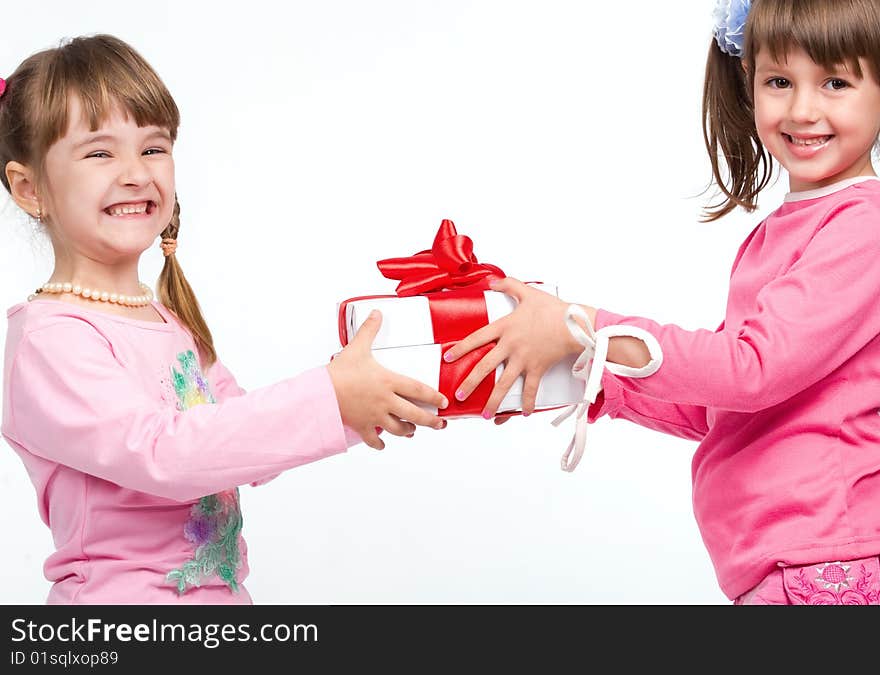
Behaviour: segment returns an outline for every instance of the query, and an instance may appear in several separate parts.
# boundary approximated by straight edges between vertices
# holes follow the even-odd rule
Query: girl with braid
[[[157,74],[133,48],[111,35],[78,38],[28,57],[0,86],[0,178],[16,204],[42,224],[52,243],[55,264],[51,278],[26,300],[9,308],[3,384],[2,435],[22,460],[35,487],[40,516],[51,530],[56,550],[45,561],[44,572],[51,585],[49,604],[246,604],[252,601],[242,582],[248,573],[238,486],[263,484],[283,471],[339,453],[360,441],[381,450],[380,430],[411,437],[417,425],[441,429],[446,422],[416,404],[445,407],[444,396],[423,384],[380,368],[369,351],[382,318],[371,317],[350,344],[329,363],[246,393],[218,358],[205,319],[178,262],[176,250],[180,224],[172,153],[179,123],[178,107]],[[139,258],[158,236],[165,258],[155,298],[138,276]]]

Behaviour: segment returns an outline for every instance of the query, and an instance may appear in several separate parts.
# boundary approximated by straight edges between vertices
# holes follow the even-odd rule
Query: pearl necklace
[[[28,297],[29,302],[33,300],[40,294],[45,293],[52,294],[71,293],[92,301],[107,302],[132,307],[138,307],[147,305],[153,300],[153,294],[149,286],[139,282],[142,295],[126,295],[93,289],[69,282],[47,282]]]

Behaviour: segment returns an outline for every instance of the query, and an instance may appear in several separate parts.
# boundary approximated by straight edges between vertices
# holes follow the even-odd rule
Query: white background
[[[374,261],[428,248],[442,217],[473,238],[478,259],[499,265],[512,277],[558,283],[563,298],[693,328],[715,328],[723,317],[729,269],[739,242],[782,197],[788,184],[782,179],[762,196],[761,211],[700,224],[710,172],[702,140],[700,109],[704,61],[711,35],[712,0],[610,3],[436,0],[211,3],[42,0],[38,3],[4,3],[0,75],[10,73],[23,58],[68,36],[108,31],[128,41],[150,61],[171,90],[183,114],[175,155],[183,221],[178,254],[213,330],[219,355],[249,390],[322,364],[337,350],[336,302],[355,295],[393,292],[395,283],[380,276]],[[552,412],[496,426],[481,419],[453,420],[445,431],[419,430],[413,440],[388,436],[381,454],[362,444],[343,454],[287,472],[266,487],[241,489],[251,572],[247,584],[256,603],[505,603],[724,604],[691,511],[690,461],[696,444],[605,418],[590,427],[586,456],[572,475],[558,469],[573,426],[551,427]],[[4,443],[0,458],[0,510],[5,516],[0,602],[42,604],[48,591],[41,564],[53,548],[48,529],[37,516],[34,490],[18,457]],[[0,302],[11,307],[49,276],[52,255],[4,193],[0,199]],[[157,245],[142,257],[142,278],[153,285],[163,260]]]

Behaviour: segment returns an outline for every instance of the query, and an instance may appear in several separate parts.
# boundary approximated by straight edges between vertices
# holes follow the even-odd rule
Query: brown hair
[[[845,62],[859,77],[863,75],[857,59],[864,58],[870,66],[870,76],[880,84],[880,0],[753,0],[745,26],[742,58],[723,53],[713,38],[708,54],[703,94],[703,133],[712,168],[713,181],[723,195],[720,201],[707,207],[704,221],[714,221],[739,206],[749,211],[757,209],[757,196],[770,182],[774,169],[773,159],[759,139],[754,120],[753,95],[756,54],[766,48],[773,59],[782,61],[792,49],[802,49],[818,64],[829,68]]]
[[[75,96],[80,100],[91,130],[95,131],[117,106],[126,111],[139,126],[155,125],[169,130],[172,141],[176,140],[180,120],[178,108],[166,86],[145,59],[129,45],[114,36],[101,34],[72,38],[58,47],[39,52],[26,59],[7,79],[7,87],[0,103],[0,168],[13,160],[33,168],[38,183],[44,175],[44,160],[49,149],[67,130],[70,98]],[[157,285],[157,294],[160,301],[172,310],[194,337],[206,366],[217,360],[212,337],[202,314],[199,304],[174,254],[166,257]],[[171,221],[160,236],[176,239],[180,228],[179,207],[176,199]],[[0,171],[0,179],[8,192],[10,188],[4,171]]]

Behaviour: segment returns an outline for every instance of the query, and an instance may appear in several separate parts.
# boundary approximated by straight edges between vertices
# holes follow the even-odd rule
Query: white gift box
[[[373,342],[373,356],[383,367],[420,381],[438,389],[442,362],[442,345],[435,342],[429,300],[424,295],[404,297],[390,296],[348,300],[344,305],[344,315],[340,316],[340,327],[346,344],[355,334],[373,309],[378,309],[382,315],[382,325]],[[576,358],[572,356],[557,363],[545,373],[539,385],[536,400],[536,410],[561,407],[582,402],[584,395],[584,380],[573,378],[571,370]],[[512,312],[516,305],[515,299],[500,292],[488,290],[482,292],[485,300],[486,314],[490,323]],[[498,407],[498,413],[521,411],[523,378],[519,376],[509,390]],[[529,284],[548,292],[556,293],[556,289],[542,284]],[[496,382],[503,371],[503,364],[497,367],[494,376]],[[471,413],[447,416],[479,416],[478,410]],[[423,404],[424,409],[437,412],[435,408]],[[443,392],[452,401],[453,392]]]

